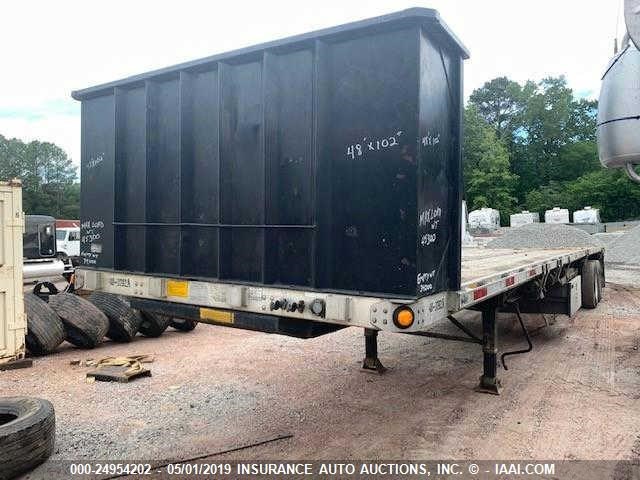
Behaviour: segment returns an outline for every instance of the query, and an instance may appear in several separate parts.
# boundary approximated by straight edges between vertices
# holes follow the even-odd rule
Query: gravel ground
[[[559,225],[540,223],[534,223],[511,229],[501,237],[492,241],[487,244],[487,248],[538,248],[547,249],[577,247],[600,246],[604,246],[600,241],[582,230],[564,225]]]
[[[606,254],[607,261],[613,263],[621,263],[631,265],[636,265],[640,266],[640,225],[627,232],[622,236],[610,244]]]
[[[473,392],[481,370],[481,349],[475,345],[384,333],[380,338],[380,358],[390,370],[383,376],[360,371],[363,346],[362,331],[351,327],[310,341],[200,324],[191,334],[170,330],[158,339],[139,338],[131,344],[106,343],[93,351],[82,351],[65,344],[60,354],[36,359],[31,369],[0,372],[0,389],[4,394],[39,396],[53,401],[57,416],[57,444],[51,463],[58,459],[90,460],[105,459],[185,459],[203,455],[214,462],[224,459],[343,459],[371,458],[418,459],[458,458],[467,459],[640,459],[640,315],[640,292],[623,287],[606,289],[605,300],[597,310],[582,310],[573,320],[560,316],[553,326],[541,329],[542,319],[535,315],[525,318],[533,334],[534,353],[509,358],[509,371],[499,370],[505,388],[500,398]],[[85,383],[86,368],[69,365],[70,359],[154,353],[153,376],[128,383]],[[523,347],[523,339],[511,316],[501,316],[501,351]],[[479,314],[465,311],[462,321],[478,333]],[[289,438],[229,453],[219,453],[288,434]],[[33,471],[27,478],[47,478],[46,466]],[[447,322],[436,326],[435,330],[458,334]]]

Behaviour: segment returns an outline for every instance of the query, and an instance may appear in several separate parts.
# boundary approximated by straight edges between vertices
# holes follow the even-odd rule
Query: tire
[[[139,330],[142,335],[149,337],[159,337],[167,328],[173,319],[169,316],[152,312],[141,311],[142,318],[142,322]]]
[[[136,310],[131,308],[129,302],[122,296],[100,292],[94,292],[87,299],[104,313],[107,317],[109,321],[109,328],[106,334],[107,337],[118,342],[130,342],[136,335],[140,327],[142,320],[140,313]]]
[[[195,329],[198,323],[197,321],[189,319],[174,318],[169,325],[178,331],[187,332],[191,331]]]
[[[55,415],[53,406],[49,401],[41,399],[24,397],[9,397],[0,399],[0,480],[9,479],[31,470],[48,459],[53,452],[55,440]]]
[[[25,309],[27,320],[27,334],[25,338],[26,347],[32,355],[43,355],[53,352],[64,341],[64,327],[59,317],[51,308],[48,304],[33,293],[24,293],[24,299]]]
[[[33,289],[33,294],[48,304],[49,296],[60,293],[56,286],[52,283],[47,281],[40,281],[36,283]],[[42,293],[43,286],[47,291]]]
[[[62,320],[65,332],[65,339],[74,345],[81,348],[93,348],[102,342],[103,338],[109,329],[109,321],[105,314],[100,311],[94,304],[74,294],[60,293],[49,298],[49,304]]]
[[[596,308],[602,297],[603,284],[602,280],[603,276],[602,269],[600,262],[596,260],[589,260],[584,263],[581,271],[582,293],[582,307],[591,309]]]

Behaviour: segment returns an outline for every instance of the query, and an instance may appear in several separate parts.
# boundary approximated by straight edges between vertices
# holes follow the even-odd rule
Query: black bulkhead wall
[[[181,71],[181,159],[182,223],[187,224],[182,227],[182,273],[188,276],[218,278],[218,260],[219,228],[213,226],[219,223],[219,167],[219,82],[217,70],[188,74]],[[192,224],[210,225],[200,227]]]
[[[279,55],[265,53],[264,60],[265,135],[265,156],[267,168],[266,189],[266,223],[273,226],[266,228],[265,283],[307,286],[311,283],[313,220],[313,140],[314,136],[313,109],[313,50],[301,50]]]
[[[262,60],[248,63],[218,65],[222,90],[221,119],[221,223],[228,226],[221,230],[220,257],[220,277],[235,280],[258,282],[263,281],[263,273],[264,229],[260,227],[264,222],[265,203],[264,188],[264,161]]]
[[[449,289],[451,282],[455,283],[460,266],[460,219],[459,214],[461,199],[460,194],[461,184],[459,171],[460,167],[460,117],[461,105],[459,60],[452,61],[450,53],[423,31],[420,37],[420,118],[418,188],[418,246],[417,296],[429,295]]]
[[[180,274],[180,227],[175,224],[180,222],[180,200],[179,125],[179,79],[172,79],[167,81],[146,83],[148,124],[147,135],[147,207],[146,218],[148,224],[173,224],[171,225],[149,225],[146,232],[147,250],[147,273]]]
[[[332,289],[407,295],[415,295],[416,280],[416,233],[415,229],[416,203],[417,136],[418,54],[417,27],[369,36],[327,45],[328,106],[324,120],[326,131],[321,141],[329,143],[317,169],[322,170],[327,162],[331,163],[332,254],[330,259],[333,279],[329,283]]]
[[[83,265],[98,268],[113,268],[114,262],[113,238],[114,192],[113,194],[115,143],[114,121],[115,109],[113,95],[106,95],[87,100],[82,103],[81,124],[82,145],[81,154],[81,234],[80,253]]]
[[[115,88],[116,108],[116,156],[115,179],[116,230],[115,251],[115,268],[119,270],[144,272],[146,264],[146,227],[140,224],[146,223],[147,188],[146,181],[147,169],[146,160],[147,150],[146,133],[147,129],[146,92],[144,86],[131,89]]]

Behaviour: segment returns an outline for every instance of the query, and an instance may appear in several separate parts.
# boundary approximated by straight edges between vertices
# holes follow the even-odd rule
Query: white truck
[[[75,264],[80,256],[80,227],[56,227],[56,238],[57,252],[59,257],[70,258]]]

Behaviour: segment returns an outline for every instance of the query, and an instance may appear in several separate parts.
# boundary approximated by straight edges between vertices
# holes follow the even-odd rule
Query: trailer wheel
[[[94,304],[74,294],[61,293],[50,297],[49,304],[62,320],[65,331],[65,338],[72,344],[81,348],[93,348],[102,342],[103,338],[109,329],[109,321],[105,314],[100,311]]]
[[[53,405],[47,400],[23,397],[0,398],[0,478],[5,479],[13,478],[32,469],[46,460],[53,452],[55,440],[55,415]]]
[[[194,320],[188,319],[174,318],[171,322],[170,326],[179,331],[187,332],[191,331],[195,329],[198,323]]]
[[[64,330],[62,322],[48,304],[33,293],[24,293],[24,299],[25,309],[27,320],[27,333],[25,340],[27,348],[32,355],[42,355],[53,352],[64,340]]]
[[[139,330],[142,335],[149,337],[158,337],[165,331],[172,321],[171,317],[166,315],[145,311],[141,311],[142,318],[142,322]]]
[[[131,308],[129,302],[122,296],[100,292],[94,292],[87,299],[92,303],[106,315],[109,321],[109,328],[106,334],[107,337],[118,342],[129,342],[136,336],[143,318],[137,310]]]
[[[581,271],[582,295],[582,306],[591,309],[596,308],[602,297],[603,282],[602,281],[603,276],[600,262],[596,260],[589,260],[584,263]]]

